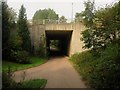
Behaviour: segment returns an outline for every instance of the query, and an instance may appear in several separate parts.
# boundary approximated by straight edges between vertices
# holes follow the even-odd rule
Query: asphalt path
[[[23,70],[19,71],[16,71],[14,74],[13,79],[17,82],[24,80],[22,79],[26,80],[33,79],[39,79],[37,78],[41,79],[42,78],[47,79],[47,83],[45,88],[86,88],[85,84],[84,83],[81,78],[81,77],[78,73],[74,68],[68,59],[68,57],[62,56],[60,57],[55,57],[49,58],[51,59],[46,62],[46,63],[39,66]]]

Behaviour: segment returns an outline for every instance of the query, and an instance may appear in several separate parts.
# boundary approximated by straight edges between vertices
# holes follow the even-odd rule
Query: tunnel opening
[[[58,56],[69,56],[70,50],[70,46],[72,34],[72,30],[70,31],[61,31],[55,30],[57,31],[53,30],[50,30],[45,32],[46,34],[46,42],[47,52],[49,56],[49,57]]]

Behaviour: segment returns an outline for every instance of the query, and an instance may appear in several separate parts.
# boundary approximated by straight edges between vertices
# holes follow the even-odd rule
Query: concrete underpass
[[[47,52],[48,52],[56,56],[57,55],[64,55],[64,56],[48,58],[50,59],[44,64],[37,67],[32,68],[15,72],[14,75],[14,80],[18,82],[22,80],[23,78],[20,76],[24,73],[22,72],[28,72],[24,75],[26,76],[25,80],[42,78],[47,79],[47,84],[45,88],[86,88],[85,84],[84,83],[78,73],[73,67],[70,63],[67,56],[70,56],[78,52],[82,52],[83,50],[83,42],[80,40],[81,36],[81,32],[85,29],[82,23],[68,23],[64,24],[45,24],[31,25],[29,28],[31,40],[31,45],[34,46],[34,50],[36,53],[40,46],[45,47],[45,53],[47,48]],[[54,40],[58,40],[59,42],[58,47],[58,51],[54,52],[52,52],[51,45],[51,41]]]
[[[85,50],[81,47],[83,47],[83,43],[80,38],[81,38],[81,34],[84,29],[85,31],[85,28],[83,24],[81,23],[64,23],[59,24],[55,23],[56,24],[41,24],[31,25],[29,28],[31,40],[31,44],[33,48],[34,46],[34,51],[37,52],[37,51],[40,46],[40,45],[45,47],[46,48],[45,52],[47,51],[49,54],[56,55],[54,54],[59,55],[63,55],[70,56],[78,52],[81,52]],[[50,45],[52,40],[58,40],[59,42],[59,50],[55,52],[55,51],[52,50]]]
[[[73,30],[72,32],[72,30],[68,31],[63,31],[53,30],[55,31],[51,30],[47,30],[49,31],[45,31],[46,37],[46,43],[47,49],[47,53],[49,53],[49,56],[61,56],[59,55],[66,56],[64,55],[69,56],[70,51],[71,39]],[[51,44],[50,46],[51,40],[54,40],[52,41],[57,40],[58,41],[58,45],[57,48],[51,48]]]

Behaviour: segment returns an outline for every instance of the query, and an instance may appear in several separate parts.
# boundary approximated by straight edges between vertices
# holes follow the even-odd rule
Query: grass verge
[[[31,57],[31,64],[21,64],[8,61],[4,61],[3,59],[2,64],[2,70],[5,72],[7,72],[9,68],[10,68],[10,69],[12,72],[25,69],[33,67],[38,66],[46,62],[47,61],[43,59],[38,57]]]
[[[47,80],[45,79],[32,79],[34,80],[30,80],[22,82],[17,84],[17,88],[36,88],[34,89],[44,88],[47,82]]]

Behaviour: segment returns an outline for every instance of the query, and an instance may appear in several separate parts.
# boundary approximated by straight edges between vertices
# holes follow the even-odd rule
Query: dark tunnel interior
[[[46,33],[46,40],[47,52],[50,57],[55,56],[69,56],[70,45],[72,33],[72,31],[62,31],[58,30],[54,31],[56,30],[50,30],[52,31],[48,31],[44,32]]]

